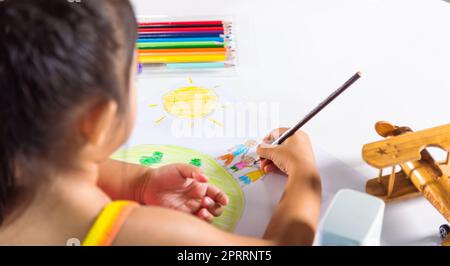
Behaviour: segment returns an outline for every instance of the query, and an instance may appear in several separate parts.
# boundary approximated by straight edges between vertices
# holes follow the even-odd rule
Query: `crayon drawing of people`
[[[261,170],[255,170],[257,171],[250,172],[243,175],[238,178],[242,186],[250,185],[250,184],[254,183],[263,177],[266,174]]]
[[[244,157],[249,151],[249,150],[257,145],[256,141],[252,140],[248,141],[243,144],[238,145],[228,150],[230,152],[226,154],[219,157],[218,156],[218,160],[224,161],[224,166],[226,167],[230,165],[236,157],[240,156]]]
[[[235,173],[243,169],[248,167],[252,167],[253,166],[255,161],[256,161],[255,158],[254,158],[250,156],[245,156],[241,159],[243,160],[239,162],[230,167],[231,171],[234,173]]]

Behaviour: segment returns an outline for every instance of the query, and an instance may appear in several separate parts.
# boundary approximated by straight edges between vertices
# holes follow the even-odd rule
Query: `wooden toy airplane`
[[[395,126],[387,122],[378,122],[375,127],[378,134],[386,139],[382,141],[375,142],[364,146],[362,154],[364,160],[370,165],[379,169],[379,176],[367,182],[366,187],[366,193],[379,197],[387,202],[404,199],[416,196],[422,195],[450,222],[450,144],[450,124],[416,132],[407,127],[401,127]],[[443,162],[437,162],[426,149],[428,147],[437,147],[447,151],[447,159]],[[443,245],[450,245],[450,235],[443,240]],[[388,175],[383,174],[383,168],[392,168]],[[401,170],[397,172],[397,166],[400,166]]]

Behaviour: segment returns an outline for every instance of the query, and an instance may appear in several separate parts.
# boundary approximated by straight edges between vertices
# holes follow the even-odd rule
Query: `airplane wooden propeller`
[[[413,132],[410,128],[395,126],[387,122],[378,122],[375,127],[378,134],[387,139],[365,145],[362,154],[364,160],[370,165],[379,169],[379,176],[367,182],[366,187],[366,193],[379,197],[387,202],[404,199],[417,196],[422,195],[450,222],[450,168],[449,164],[450,158],[450,124],[416,132]],[[437,162],[427,150],[426,147],[437,147],[442,149],[448,153],[445,162]],[[443,245],[450,245],[450,235],[443,240]],[[385,175],[382,173],[384,168],[391,168],[389,174]],[[401,170],[397,171],[399,165]]]

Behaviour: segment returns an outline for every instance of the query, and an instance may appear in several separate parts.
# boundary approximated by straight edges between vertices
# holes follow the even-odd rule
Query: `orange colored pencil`
[[[224,55],[224,54],[228,55],[232,55],[232,53],[230,52],[225,51],[219,52],[211,51],[213,52],[200,52],[196,51],[186,52],[178,52],[168,53],[170,52],[164,53],[154,53],[150,50],[149,50],[145,52],[139,52],[138,55],[141,56],[169,56],[174,55],[172,56],[183,55]]]

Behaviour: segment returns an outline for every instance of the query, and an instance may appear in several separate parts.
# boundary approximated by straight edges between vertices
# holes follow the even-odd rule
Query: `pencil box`
[[[216,76],[232,76],[236,75],[238,66],[238,58],[236,36],[237,36],[234,16],[221,15],[178,17],[164,15],[153,16],[137,16],[139,24],[136,45],[140,67],[141,75],[149,77],[153,76],[158,77],[165,75],[189,75],[196,74]]]

